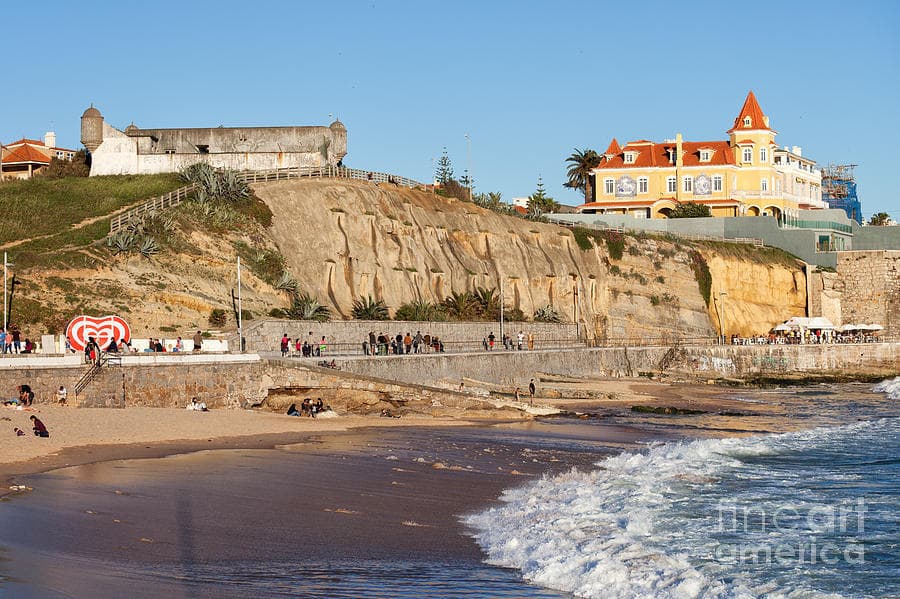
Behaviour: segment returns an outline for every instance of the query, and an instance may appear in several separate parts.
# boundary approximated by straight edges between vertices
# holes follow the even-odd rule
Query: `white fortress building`
[[[341,122],[336,120],[329,126],[270,127],[151,129],[143,129],[131,124],[122,131],[106,123],[101,113],[91,105],[81,116],[81,141],[91,154],[91,175],[149,174],[175,172],[196,163],[204,162],[216,167],[238,170],[259,171],[290,167],[309,167],[338,166],[347,152],[347,130]]]

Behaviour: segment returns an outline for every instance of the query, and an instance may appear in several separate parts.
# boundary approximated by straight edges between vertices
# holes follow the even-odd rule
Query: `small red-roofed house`
[[[72,160],[77,150],[56,147],[56,135],[52,132],[48,132],[45,136],[43,141],[24,138],[9,144],[0,144],[0,178],[11,178],[28,179],[43,168],[49,165],[53,158],[64,160]]]

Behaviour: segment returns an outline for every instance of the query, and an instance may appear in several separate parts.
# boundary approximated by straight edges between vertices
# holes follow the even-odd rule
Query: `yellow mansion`
[[[821,174],[815,162],[803,156],[800,147],[780,148],[775,143],[775,134],[751,90],[725,141],[688,142],[679,133],[675,139],[659,143],[643,140],[630,142],[621,147],[614,138],[593,172],[593,200],[576,209],[582,213],[603,213],[631,215],[637,218],[665,218],[680,203],[692,202],[709,206],[713,216],[754,216],[795,217],[798,210],[828,208],[821,198]]]

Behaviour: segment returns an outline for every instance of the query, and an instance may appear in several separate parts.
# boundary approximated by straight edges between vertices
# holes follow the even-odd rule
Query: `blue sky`
[[[566,156],[576,147],[603,150],[611,138],[661,140],[682,132],[687,140],[723,140],[749,89],[753,89],[778,136],[779,145],[797,145],[819,163],[854,163],[865,215],[884,210],[900,217],[900,202],[895,175],[900,135],[900,3],[892,2],[449,2],[229,2],[46,2],[39,11],[25,3],[4,3],[0,42],[6,51],[0,141],[39,136],[52,127],[60,145],[79,147],[79,114],[93,101],[112,125],[122,128],[131,122],[147,127],[327,124],[331,113],[342,119],[349,131],[348,165],[430,181],[433,161],[446,145],[458,176],[468,165],[465,134],[471,135],[471,167],[477,191],[501,191],[506,199],[531,194],[540,174],[549,193],[564,203],[579,204],[578,194],[563,188]]]

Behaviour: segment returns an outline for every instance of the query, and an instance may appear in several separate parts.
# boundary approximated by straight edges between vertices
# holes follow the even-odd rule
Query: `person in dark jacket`
[[[49,433],[45,425],[35,416],[31,414],[30,419],[32,422],[34,435],[45,438],[49,437]]]

